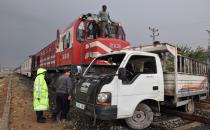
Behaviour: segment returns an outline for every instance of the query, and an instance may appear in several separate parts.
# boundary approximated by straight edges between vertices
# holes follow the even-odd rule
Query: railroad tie
[[[202,123],[198,122],[193,122],[189,123],[179,127],[171,129],[172,130],[184,130],[196,127],[202,125]]]

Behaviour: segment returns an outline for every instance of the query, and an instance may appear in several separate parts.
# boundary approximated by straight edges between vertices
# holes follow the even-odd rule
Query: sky
[[[58,29],[62,30],[82,14],[91,13],[97,13],[100,11],[103,4],[107,4],[107,9],[111,18],[121,23],[126,33],[126,37],[132,46],[137,46],[152,42],[151,33],[149,26],[159,29],[159,37],[155,38],[161,42],[167,42],[175,45],[180,44],[187,45],[194,48],[199,46],[207,48],[208,44],[208,34],[205,30],[210,30],[210,0],[0,0],[0,63],[2,67],[16,67],[26,59],[29,55],[34,54],[47,45],[56,38],[56,30]]]

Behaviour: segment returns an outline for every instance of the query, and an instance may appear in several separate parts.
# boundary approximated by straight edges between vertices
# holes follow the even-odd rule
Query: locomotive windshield
[[[121,63],[125,56],[125,53],[120,53],[122,54],[116,54],[103,56],[96,58],[89,68],[86,72],[84,76],[97,76],[101,75],[99,76],[106,75],[111,75],[115,74],[119,67]]]
[[[95,39],[100,37],[103,38],[114,38],[118,39],[125,40],[125,34],[122,27],[119,23],[113,22],[109,22],[106,26],[104,30],[103,31],[100,27],[102,23],[100,22],[96,16],[90,15],[92,16],[83,17],[78,25],[77,30],[77,40],[81,42],[83,42],[85,38],[90,40],[91,39]]]

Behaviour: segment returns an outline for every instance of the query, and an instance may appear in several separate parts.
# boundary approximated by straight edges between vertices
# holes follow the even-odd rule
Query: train
[[[21,66],[19,66],[16,68],[15,68],[14,72],[28,77],[32,77],[33,71],[35,67],[35,55],[31,55],[27,57],[20,65]]]
[[[108,53],[119,50],[124,49],[129,47],[129,42],[126,41],[126,35],[124,30],[122,26],[119,22],[109,22],[107,27],[105,31],[105,35],[101,35],[102,33],[100,27],[101,21],[100,23],[100,19],[97,14],[93,14],[87,13],[89,14],[84,14],[79,17],[62,31],[62,32],[58,29],[56,33],[56,39],[55,39],[45,47],[33,55],[28,56],[26,60],[22,63],[14,70],[15,72],[29,77],[33,77],[36,73],[36,70],[41,67],[47,69],[49,73],[50,77],[54,77],[56,73],[60,71],[60,70],[69,69],[76,73],[78,66],[82,69],[89,65],[90,62],[96,57],[102,54]]]

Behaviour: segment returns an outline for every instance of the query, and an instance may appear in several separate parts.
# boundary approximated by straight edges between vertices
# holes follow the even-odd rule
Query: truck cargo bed
[[[206,76],[192,75],[188,74],[184,74],[178,73],[177,76],[177,82],[176,80],[175,73],[164,73],[164,83],[165,89],[164,87],[165,95],[168,96],[174,96],[178,97],[191,96],[204,93],[207,93],[208,89],[208,80]]]

